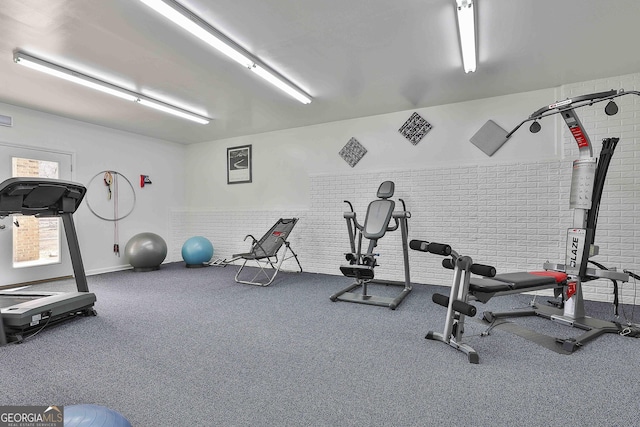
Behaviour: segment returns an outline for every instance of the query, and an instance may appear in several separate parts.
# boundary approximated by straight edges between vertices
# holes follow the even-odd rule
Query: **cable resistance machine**
[[[606,333],[617,333],[621,330],[616,323],[596,319],[586,316],[582,290],[582,283],[598,279],[607,279],[612,281],[614,288],[614,303],[617,316],[618,290],[617,282],[627,282],[631,273],[627,271],[618,271],[614,268],[608,269],[589,258],[599,254],[599,247],[594,243],[600,204],[609,165],[619,140],[617,137],[603,138],[599,159],[594,156],[592,143],[575,110],[582,107],[606,101],[605,112],[609,117],[618,113],[618,107],[612,99],[631,94],[640,96],[638,91],[611,90],[603,92],[592,93],[556,102],[537,110],[505,136],[506,140],[525,123],[532,122],[529,129],[534,134],[540,130],[539,120],[551,115],[560,114],[571,133],[579,149],[579,157],[573,163],[570,196],[570,208],[574,211],[572,227],[567,230],[565,263],[544,263],[543,268],[547,270],[567,273],[569,277],[564,293],[563,304],[560,308],[544,305],[533,305],[532,310],[498,313],[486,312],[484,318],[490,322],[498,318],[517,316],[536,315],[587,331],[580,336],[559,341],[565,351],[574,352],[588,342]]]
[[[344,201],[350,206],[350,211],[344,213],[349,235],[351,252],[344,255],[349,264],[340,266],[341,274],[355,279],[354,283],[330,297],[331,301],[342,301],[388,307],[394,310],[399,306],[412,289],[410,281],[408,251],[408,228],[407,219],[412,216],[406,209],[405,200],[399,199],[402,204],[402,211],[395,211],[395,203],[392,199],[396,185],[391,181],[384,181],[379,187],[377,194],[378,199],[370,202],[363,225],[359,223],[350,201]],[[374,278],[374,268],[378,265],[375,250],[379,240],[389,231],[394,231],[399,228],[401,232],[405,282],[378,280]],[[400,294],[394,297],[386,297],[370,295],[367,288],[371,284],[377,284],[403,287]],[[362,252],[363,238],[368,239],[369,243],[366,252]],[[393,217],[395,225],[388,225]],[[361,293],[351,292],[357,289],[361,288]]]
[[[627,282],[631,276],[638,280],[638,275],[627,270],[619,271],[614,268],[609,269],[589,258],[598,254],[598,247],[594,243],[599,208],[609,165],[619,138],[603,138],[599,160],[594,156],[592,144],[575,110],[582,107],[606,101],[605,113],[610,116],[618,113],[618,108],[613,99],[627,94],[640,95],[638,91],[610,90],[571,98],[540,108],[519,124],[509,133],[491,122],[491,132],[483,134],[485,147],[500,147],[525,123],[532,122],[529,129],[533,134],[542,129],[538,121],[551,115],[560,114],[568,127],[579,148],[579,158],[574,161],[570,195],[570,208],[574,211],[572,227],[567,230],[565,263],[543,263],[544,272],[519,272],[496,275],[493,267],[473,263],[470,257],[460,255],[449,246],[426,241],[412,240],[410,244],[411,249],[447,257],[442,265],[455,271],[450,296],[434,294],[432,301],[448,308],[443,333],[429,332],[425,338],[443,342],[466,354],[471,363],[478,363],[479,358],[477,352],[463,341],[465,316],[475,317],[476,309],[470,302],[477,301],[484,303],[496,296],[553,288],[555,297],[562,296],[562,301],[554,305],[541,305],[533,302],[528,309],[505,312],[484,312],[483,319],[493,324],[498,318],[538,316],[586,331],[575,338],[555,339],[565,352],[572,353],[590,341],[606,333],[618,333],[623,329],[619,323],[586,317],[581,283],[598,279],[607,279],[613,282],[615,315],[618,316],[618,282]],[[472,273],[478,275],[485,277],[472,277]]]

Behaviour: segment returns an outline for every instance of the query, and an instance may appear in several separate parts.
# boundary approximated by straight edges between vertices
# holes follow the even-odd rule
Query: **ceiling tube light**
[[[14,62],[27,67],[56,77],[100,91],[126,100],[133,101],[137,101],[137,96],[125,90],[118,87],[83,74],[20,52],[14,53]]]
[[[140,97],[137,101],[142,105],[161,111],[180,117],[202,124],[209,124],[210,119],[197,115],[167,104],[144,97]]]
[[[308,104],[311,103],[311,98],[301,91],[297,89],[283,80],[278,77],[278,75],[268,70],[262,66],[257,64],[255,64],[249,69],[270,83],[288,94],[304,104]]]
[[[154,99],[81,73],[18,51],[14,52],[14,62],[38,71],[109,94],[126,100],[131,101],[168,113],[199,123],[204,124],[210,123],[211,119],[189,111]]]
[[[170,1],[166,2],[162,0],[140,0],[145,4],[168,19],[195,36],[209,44],[240,64],[248,68],[253,64],[252,60],[231,45],[232,42],[221,33],[177,2]]]
[[[475,72],[476,68],[476,49],[474,0],[456,0],[457,6],[458,25],[463,63],[465,73]]]
[[[304,104],[308,104],[313,100],[310,96],[287,79],[260,62],[243,48],[195,14],[174,0],[140,0],[140,1],[187,31],[207,43],[244,67],[249,69],[267,81]]]

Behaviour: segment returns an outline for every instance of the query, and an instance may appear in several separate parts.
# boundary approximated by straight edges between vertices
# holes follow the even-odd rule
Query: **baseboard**
[[[132,269],[132,266],[127,264],[128,265],[123,265],[96,269],[86,270],[85,273],[88,276],[114,272]]]

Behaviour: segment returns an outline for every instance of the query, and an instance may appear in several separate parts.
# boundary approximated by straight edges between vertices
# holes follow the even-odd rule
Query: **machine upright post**
[[[585,229],[589,211],[592,207],[594,183],[597,161],[593,156],[592,144],[588,135],[583,129],[583,125],[575,111],[571,108],[562,111],[561,116],[568,127],[579,149],[579,158],[574,161],[572,175],[570,198],[570,208],[574,209],[573,220],[573,228],[578,229],[584,229],[585,236],[582,237],[584,245],[583,251],[575,254],[575,265],[577,272],[566,271],[574,274],[575,292],[564,304],[563,316],[570,319],[584,318],[585,314],[582,292],[582,277],[585,273],[590,251],[591,240],[593,235],[590,231]],[[568,238],[566,251],[569,259],[572,248]],[[570,264],[567,259],[566,265]]]
[[[403,212],[403,216],[400,220],[401,232],[402,236],[403,254],[404,267],[405,277],[405,288],[411,288],[410,281],[409,260],[408,251],[409,247],[408,244],[408,230],[407,219],[411,215],[407,212]]]
[[[443,334],[443,338],[444,342],[449,343],[453,331],[453,327],[455,312],[453,308],[453,304],[457,298],[458,294],[459,294],[460,284],[463,279],[464,272],[461,268],[461,264],[455,261],[454,267],[454,271],[449,301],[447,309],[447,313],[445,319],[445,324]]]
[[[89,292],[86,276],[83,264],[76,231],[71,213],[63,213],[61,216],[62,218],[66,237],[68,245],[77,288],[79,292]]]

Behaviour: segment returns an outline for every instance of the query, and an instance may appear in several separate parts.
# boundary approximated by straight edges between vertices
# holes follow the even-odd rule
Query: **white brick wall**
[[[302,218],[291,236],[292,246],[298,253],[305,271],[340,275],[339,267],[344,261],[343,254],[350,249],[343,212],[349,208],[342,200],[351,200],[360,221],[364,221],[367,205],[375,198],[378,185],[386,179],[396,183],[395,200],[404,199],[412,216],[409,220],[409,238],[447,243],[460,253],[471,256],[475,262],[495,265],[499,272],[542,269],[544,261],[564,263],[566,229],[572,227],[573,216],[569,203],[572,162],[577,156],[577,147],[562,121],[558,119],[562,137],[562,159],[557,160],[486,165],[467,165],[359,173],[357,167],[345,174],[316,174],[310,176],[310,205],[308,210],[280,211],[172,211],[170,221],[172,227],[169,260],[181,260],[180,247],[189,236],[202,235],[210,239],[215,247],[215,257],[225,257],[246,250],[250,242],[241,241],[248,232],[260,237],[278,218],[296,216]],[[578,113],[590,136],[597,156],[601,139],[607,136],[619,136],[621,140],[611,163],[600,210],[596,241],[601,251],[595,260],[605,265],[640,272],[640,219],[637,213],[640,209],[640,97],[627,96],[617,100],[621,111],[614,118],[603,115],[604,104],[580,109]],[[377,250],[380,254],[376,275],[383,279],[403,280],[403,272],[400,231],[390,233],[380,240]],[[452,274],[441,267],[439,257],[410,250],[411,280],[418,283],[449,284]],[[640,74],[561,86],[562,98],[609,89],[636,89],[640,83]],[[607,280],[584,284],[585,299],[612,301],[612,286]],[[622,302],[640,304],[640,295],[635,295],[632,283],[621,285]],[[542,126],[554,126],[554,120],[546,119]],[[531,105],[532,112],[541,105]]]
[[[368,203],[374,198],[379,182],[392,179],[396,185],[396,198],[403,198],[412,216],[409,220],[409,238],[448,243],[460,253],[471,256],[476,262],[496,265],[501,272],[525,269],[539,269],[545,260],[559,257],[563,250],[564,243],[562,219],[571,220],[567,215],[558,215],[557,209],[563,186],[568,187],[569,173],[560,176],[559,162],[511,165],[483,166],[388,172],[376,174],[312,177],[313,200],[322,204],[313,207],[312,212],[333,212],[333,219],[323,218],[324,224],[333,231],[320,237],[323,247],[334,247],[342,241],[334,250],[341,254],[348,250],[346,226],[341,214],[348,205],[336,206],[336,201],[346,199],[352,201],[359,218],[363,221]],[[376,273],[387,279],[402,280],[403,274],[400,232],[391,232],[379,242],[380,265]],[[412,281],[424,283],[448,284],[451,274],[440,267],[441,258],[411,250],[410,257]],[[333,198],[324,202],[322,196],[328,181],[343,183],[333,189]],[[321,271],[335,274],[337,264],[324,266]],[[321,220],[318,214],[311,223]],[[334,235],[343,235],[339,241]]]

